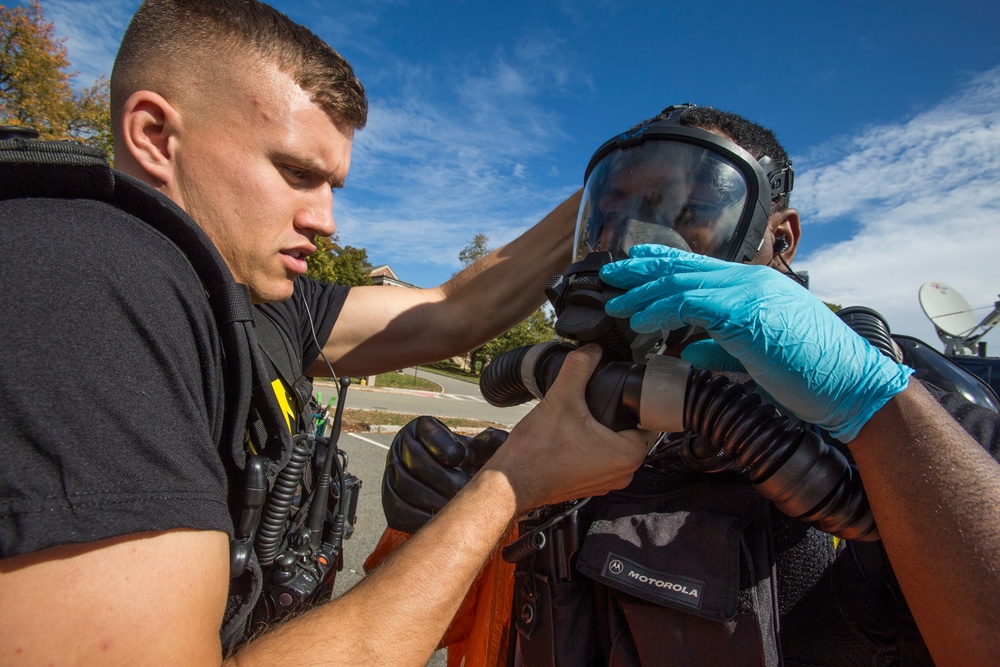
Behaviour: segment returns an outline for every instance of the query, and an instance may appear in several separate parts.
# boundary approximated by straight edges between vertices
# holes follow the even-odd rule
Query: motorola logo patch
[[[601,575],[609,584],[618,589],[630,591],[646,599],[667,600],[690,607],[701,608],[705,590],[706,582],[681,575],[660,572],[613,553],[609,553]]]

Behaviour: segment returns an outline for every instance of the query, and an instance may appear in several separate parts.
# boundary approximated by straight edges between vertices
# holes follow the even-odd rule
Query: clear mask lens
[[[626,258],[632,245],[651,243],[665,245],[726,260],[739,223],[747,208],[748,188],[741,171],[726,158],[701,146],[681,142],[660,140],[613,152],[601,160],[591,172],[586,184],[577,228],[576,261],[595,251],[608,251],[616,259]]]

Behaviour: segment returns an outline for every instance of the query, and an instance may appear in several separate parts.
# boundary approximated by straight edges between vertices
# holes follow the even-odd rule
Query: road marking
[[[469,395],[443,394],[437,395],[442,398],[449,398],[462,401],[472,401],[484,403],[487,402],[482,398],[477,396]]]
[[[391,449],[390,447],[373,440],[364,437],[356,433],[351,432],[346,434],[349,435],[365,442],[387,450]]]

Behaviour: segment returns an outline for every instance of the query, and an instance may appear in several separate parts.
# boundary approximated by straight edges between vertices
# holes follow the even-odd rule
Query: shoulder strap
[[[933,385],[944,391],[960,394],[970,402],[996,412],[1000,412],[1000,399],[988,384],[981,378],[958,365],[943,354],[914,337],[894,334],[893,338],[904,354],[904,362],[914,369],[916,377]]]
[[[302,354],[292,343],[286,331],[262,309],[256,309],[256,331],[258,343],[288,388],[292,390],[297,401],[303,425],[308,428],[311,420],[310,405],[313,388],[312,379],[302,373]]]
[[[256,332],[259,344],[267,357],[272,363],[281,377],[289,387],[293,386],[301,375],[301,362],[286,332],[265,312],[258,309],[256,313]]]
[[[838,310],[837,315],[853,330],[894,361],[905,364],[914,369],[916,378],[929,383],[946,392],[961,394],[967,401],[1000,413],[1000,399],[987,383],[981,378],[961,367],[936,350],[914,337],[891,333],[889,324],[881,314],[867,307],[852,306]]]

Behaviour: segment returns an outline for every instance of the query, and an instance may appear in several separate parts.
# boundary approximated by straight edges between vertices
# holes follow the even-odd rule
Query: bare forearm
[[[504,476],[492,471],[478,476],[432,521],[415,535],[383,565],[341,598],[290,621],[250,644],[232,659],[232,665],[246,666],[284,663],[305,665],[347,662],[360,665],[425,665],[478,573],[515,516],[515,496]]]
[[[550,276],[563,271],[571,259],[572,238],[580,197],[579,191],[559,205],[540,222],[517,239],[470,266],[439,287],[427,289],[391,289],[371,286],[352,289],[324,349],[325,354],[339,374],[368,375],[463,354],[496,337],[526,318],[544,302],[544,286]],[[325,360],[317,359],[310,372],[319,375],[326,374]]]
[[[938,666],[994,664],[1000,647],[995,628],[1000,615],[1000,467],[935,401],[915,380],[908,388],[883,407],[869,422],[850,446],[866,489],[887,552],[908,603]]]
[[[507,245],[495,251],[458,274],[442,287],[455,313],[465,321],[470,313],[482,324],[482,331],[465,328],[474,336],[463,346],[471,348],[493,338],[528,316],[544,302],[543,290],[549,277],[563,272],[571,260],[572,241],[580,197],[578,192],[559,205],[538,224]]]

